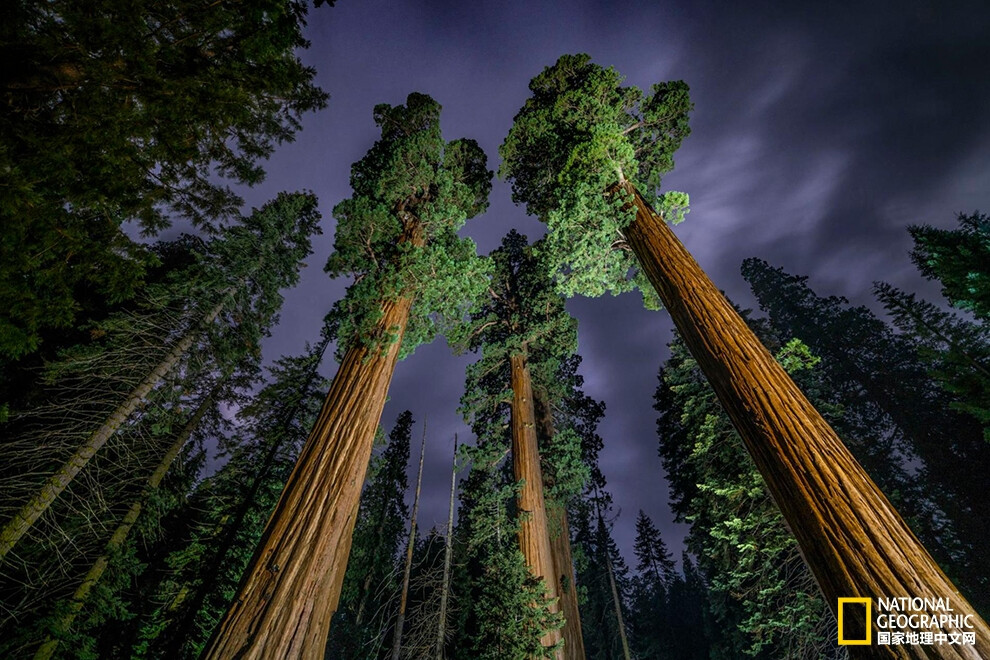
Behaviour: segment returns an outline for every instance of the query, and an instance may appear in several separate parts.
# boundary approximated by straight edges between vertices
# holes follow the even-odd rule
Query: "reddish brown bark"
[[[553,561],[547,522],[547,515],[543,489],[543,482],[537,443],[532,385],[530,374],[524,355],[518,354],[510,358],[513,399],[511,409],[512,447],[514,478],[524,482],[517,501],[522,518],[518,535],[520,547],[530,571],[535,577],[543,579],[552,601],[551,612],[559,612],[556,573]],[[553,646],[561,640],[560,630],[553,630],[542,637],[543,646]],[[559,660],[563,659],[562,650],[555,655]]]
[[[552,503],[548,505],[548,523],[553,561],[555,569],[556,586],[560,599],[560,606],[565,619],[561,632],[564,640],[564,660],[584,660],[586,652],[584,647],[568,521],[566,508],[562,504]],[[549,441],[555,433],[551,409],[545,391],[537,387],[534,391],[534,404],[537,420],[538,436],[541,443]],[[552,482],[547,478],[546,485],[552,487]]]
[[[332,616],[336,609],[351,544],[351,537],[374,438],[387,395],[412,302],[408,297],[383,304],[383,314],[377,325],[379,335],[393,334],[396,338],[385,351],[355,343],[344,356],[314,428],[310,434],[243,579],[236,598],[204,654],[203,658],[322,659]]]
[[[838,597],[895,597],[946,598],[956,615],[972,615],[976,645],[950,645],[848,646],[853,657],[946,658],[990,658],[990,629],[950,581],[845,446],[731,306],[660,217],[628,182],[625,190],[632,195],[637,217],[624,232],[629,244],[674,321],[677,328],[739,432],[801,548],[804,557],[821,588],[829,607],[836,613]],[[966,632],[946,625],[941,632]]]

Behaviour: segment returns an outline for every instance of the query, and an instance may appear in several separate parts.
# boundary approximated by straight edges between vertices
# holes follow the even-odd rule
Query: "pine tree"
[[[948,404],[952,409],[968,413],[982,425],[984,439],[990,441],[990,324],[975,322],[940,309],[935,305],[883,283],[875,283],[874,293],[901,331],[912,336],[917,342],[919,354],[929,373],[952,397]]]
[[[464,456],[472,462],[471,469],[462,486],[458,532],[460,549],[454,588],[459,617],[450,656],[456,660],[524,660],[553,657],[557,649],[543,645],[547,630],[560,628],[560,615],[551,612],[544,583],[533,576],[526,564],[517,540],[518,525],[510,517],[510,508],[518,489],[501,466],[506,456],[504,433],[501,439],[491,440],[480,439],[478,446],[464,448]]]
[[[353,196],[334,207],[338,233],[326,270],[335,276],[350,274],[356,278],[344,299],[335,305],[341,363],[318,418],[232,606],[204,657],[274,657],[322,654],[346,569],[351,536],[374,437],[396,361],[452,323],[458,323],[485,283],[484,262],[475,256],[474,243],[455,234],[466,219],[485,209],[491,178],[483,151],[472,140],[443,141],[439,125],[440,106],[426,95],[411,93],[405,106],[378,105],[374,114],[383,136],[352,169]]]
[[[674,605],[668,601],[668,594],[677,576],[674,563],[659,530],[648,516],[640,509],[636,523],[637,532],[634,544],[634,550],[637,560],[636,575],[632,580],[630,630],[637,656],[659,658],[668,657],[666,646],[674,636],[682,633],[671,629],[667,609]]]
[[[912,259],[926,278],[939,281],[942,286],[942,293],[954,307],[966,310],[982,321],[990,321],[990,237],[990,216],[975,212],[969,215],[963,214],[958,215],[959,227],[953,230],[943,230],[925,225],[911,227],[909,230],[915,242]]]
[[[592,64],[588,55],[564,56],[530,82],[532,94],[518,114],[502,149],[502,175],[512,181],[514,198],[548,225],[547,250],[559,276],[561,289],[570,294],[598,295],[640,288],[650,306],[658,306],[652,292],[658,294],[746,444],[796,537],[831,607],[843,596],[919,590],[960,602],[960,608],[980,619],[944,574],[831,429],[717,289],[647,200],[651,197],[671,220],[683,211],[687,196],[669,193],[660,199],[656,195],[663,174],[673,166],[672,153],[688,133],[687,118],[691,105],[683,82],[656,84],[648,97],[632,87],[622,87],[618,72]],[[980,620],[977,633],[979,651],[990,655],[990,629]],[[871,538],[870,552],[862,552],[862,538]],[[814,458],[825,454],[835,457],[826,464]]]
[[[253,0],[204,4],[188,0],[100,0],[93,2],[12,0],[4,4],[0,26],[0,85],[4,96],[0,108],[0,192],[0,360],[0,364],[36,350],[54,329],[67,329],[105,302],[118,303],[136,294],[157,257],[121,230],[122,223],[135,220],[149,234],[167,227],[175,216],[207,228],[237,217],[240,200],[227,183],[254,184],[264,177],[260,162],[299,131],[301,114],[326,106],[327,94],[313,84],[316,71],[303,65],[295,51],[308,45],[302,34],[307,8],[299,0]]]
[[[278,291],[297,282],[300,261],[310,253],[310,236],[317,228],[316,198],[310,194],[284,194],[224,231],[221,238],[211,243],[199,276],[191,281],[173,280],[171,290],[163,295],[168,302],[175,301],[181,291],[182,313],[171,318],[178,321],[178,327],[166,327],[150,351],[136,354],[137,340],[127,317],[114,316],[98,328],[102,333],[125,325],[120,350],[133,359],[121,366],[114,351],[89,350],[61,365],[48,377],[57,378],[62,371],[79,372],[91,379],[104,367],[99,360],[114,361],[116,369],[126,369],[134,388],[122,395],[112,392],[100,405],[103,412],[90,424],[82,424],[58,439],[70,450],[60,464],[52,464],[44,481],[26,484],[25,493],[10,498],[21,503],[0,532],[0,562],[105,444],[203,340],[208,339],[221,370],[237,363],[242,355],[254,349],[273,321],[283,299]],[[95,406],[93,401],[86,398],[76,406],[87,411]],[[143,319],[145,325],[166,320],[152,314],[151,320]],[[64,415],[64,402],[58,402],[59,413]],[[21,443],[33,444],[30,436]],[[88,386],[99,388],[99,381]]]
[[[324,328],[321,341],[298,356],[278,358],[268,370],[267,383],[249,400],[240,405],[237,430],[224,442],[229,458],[219,470],[198,485],[178,517],[183,521],[162,558],[150,568],[159,577],[142,596],[145,607],[139,619],[139,640],[132,649],[121,650],[122,654],[140,657],[196,658],[230,603],[247,564],[296,459],[303,439],[318,413],[327,383],[317,372],[334,337],[330,329]]]

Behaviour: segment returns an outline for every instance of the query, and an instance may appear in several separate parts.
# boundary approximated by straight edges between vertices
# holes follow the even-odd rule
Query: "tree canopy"
[[[499,151],[503,159],[499,175],[512,182],[513,199],[549,226],[544,250],[553,266],[563,293],[596,296],[606,293],[618,294],[639,287],[649,308],[660,306],[652,288],[638,270],[638,263],[626,243],[622,230],[635,218],[624,197],[604,195],[615,184],[630,182],[645,196],[657,197],[663,176],[673,168],[673,154],[690,132],[688,114],[692,108],[686,83],[674,81],[655,84],[647,95],[634,86],[622,87],[623,77],[614,69],[595,65],[587,54],[564,55],[530,82],[531,95],[515,118],[513,126]],[[687,206],[687,194],[669,192],[656,201],[672,222],[682,218]]]
[[[391,338],[378,336],[374,328],[382,313],[381,302],[409,296],[414,301],[399,356],[409,355],[419,344],[431,341],[436,334],[459,322],[486,283],[486,262],[477,256],[474,241],[456,234],[466,220],[486,210],[492,175],[485,154],[473,139],[443,140],[439,123],[441,106],[427,95],[412,92],[403,106],[376,105],[373,116],[383,135],[362,159],[353,165],[351,174],[352,196],[335,206],[333,213],[338,222],[333,251],[325,268],[332,277],[347,275],[355,278],[345,297],[335,305],[334,315],[339,326],[338,354],[356,341],[371,345],[382,341],[386,347]]]

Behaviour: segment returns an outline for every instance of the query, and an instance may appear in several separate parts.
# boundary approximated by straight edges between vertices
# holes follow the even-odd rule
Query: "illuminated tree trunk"
[[[560,606],[565,618],[564,626],[561,631],[564,639],[564,660],[584,660],[586,655],[582,633],[567,512],[563,503],[548,505],[548,524],[556,581],[557,592],[560,596]],[[539,435],[544,440],[550,440],[555,433],[551,409],[544,390],[539,388],[533,392]]]
[[[424,418],[423,434],[414,501],[410,519],[410,529],[405,560],[402,587],[398,612],[393,637],[393,645],[391,653],[391,660],[399,660],[401,649],[401,645],[407,602],[416,534],[416,526],[421,489],[425,453],[426,437],[426,422]]]
[[[521,519],[518,536],[521,550],[532,574],[543,580],[553,602],[549,610],[555,613],[559,611],[556,575],[548,530],[546,507],[543,490],[543,482],[537,443],[532,385],[529,370],[523,355],[519,354],[510,357],[512,396],[511,412],[512,446],[514,479],[524,482],[517,501]],[[553,646],[561,640],[560,630],[553,630],[542,637],[543,646]],[[563,660],[562,651],[556,654],[557,660]]]
[[[834,432],[750,330],[664,222],[628,182],[624,189],[634,197],[637,218],[625,229],[626,239],[670,314],[678,330],[740,434],[792,531],[832,611],[837,614],[838,597],[899,597],[946,598],[956,615],[972,615],[977,645],[952,644],[847,647],[855,657],[952,658],[990,658],[990,629],[944,574],[879,489],[872,482]],[[940,632],[967,632],[947,625]]]
[[[0,562],[68,486],[78,474],[156,387],[179,362],[202,334],[204,328],[213,322],[223,309],[231,289],[226,292],[222,300],[206,315],[198,326],[180,339],[164,358],[141,382],[103,423],[43,485],[40,489],[0,531]]]
[[[410,298],[400,298],[382,305],[383,314],[376,327],[379,335],[396,337],[385,351],[355,343],[344,356],[321,411],[266,528],[233,603],[208,646],[203,658],[286,659],[322,659],[332,617],[337,607],[351,543],[351,537],[374,438],[387,395],[412,302]]]
[[[621,608],[621,604],[611,562],[606,547],[605,554],[606,565],[613,602],[614,609],[617,621],[619,635],[623,651],[623,656],[624,660],[630,660],[630,651],[626,634]]]
[[[74,593],[67,612],[56,624],[60,632],[67,632],[85,603],[93,587],[98,583],[109,564],[113,552],[122,547],[142,511],[144,499],[153,491],[157,489],[180,452],[214,402],[213,393],[205,398],[174,441],[148,480],[143,497],[133,503],[107,543],[105,552],[93,564]],[[46,660],[54,654],[59,644],[59,639],[48,638],[34,655],[35,660]]]

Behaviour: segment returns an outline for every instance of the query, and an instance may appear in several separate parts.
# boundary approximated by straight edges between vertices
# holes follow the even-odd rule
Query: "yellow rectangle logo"
[[[871,623],[872,617],[871,598],[864,598],[849,597],[845,598],[838,598],[838,645],[871,645],[872,637]],[[865,605],[865,639],[844,639],[844,604],[861,604]]]

